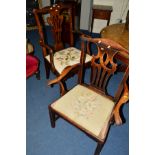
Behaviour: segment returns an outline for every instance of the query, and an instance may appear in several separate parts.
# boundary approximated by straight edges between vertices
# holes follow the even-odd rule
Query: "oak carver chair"
[[[43,55],[46,73],[46,77],[48,80],[51,71],[57,76],[59,76],[66,67],[76,64],[80,62],[81,52],[80,50],[74,47],[73,46],[73,42],[72,21],[72,15],[71,17],[72,8],[69,7],[64,4],[60,5],[56,4],[50,7],[46,7],[41,9],[37,9],[33,10],[35,17],[37,23],[40,36],[40,44],[42,48]],[[54,38],[54,46],[52,47],[47,44],[45,36],[43,30],[43,20],[42,15],[45,15],[43,14],[48,14],[51,16],[47,17],[47,23],[51,26],[51,30]],[[91,57],[88,53],[86,56],[86,63],[90,63]],[[71,47],[65,48],[63,43],[66,42],[64,41],[68,42]],[[62,36],[65,32],[65,41]],[[64,85],[65,85],[65,81],[61,81]],[[67,39],[67,36],[70,36],[69,39]],[[61,90],[60,88],[60,92],[61,94]],[[76,74],[76,69],[75,72]]]
[[[73,72],[75,68],[79,67],[78,80],[78,84],[70,90],[68,92],[63,85],[61,85],[62,89],[62,96],[57,100],[52,103],[48,106],[51,124],[54,129],[55,125],[55,121],[60,117],[67,121],[85,133],[92,138],[97,142],[97,146],[94,155],[99,155],[102,149],[103,145],[106,141],[111,124],[115,123],[117,125],[121,125],[123,122],[121,113],[121,109],[122,105],[128,101],[128,74],[129,68],[127,67],[125,73],[124,71],[123,77],[116,91],[114,96],[110,95],[107,90],[108,83],[112,76],[114,76],[118,66],[115,60],[115,56],[122,50],[120,45],[110,40],[101,38],[88,38],[82,35],[82,55],[80,63],[69,67],[64,70],[60,76],[53,80],[48,80],[48,85],[53,85],[59,83],[69,74]],[[87,48],[85,42],[90,42],[94,43],[97,47],[98,53],[92,56],[91,65],[90,84],[84,82],[85,68],[84,62]]]

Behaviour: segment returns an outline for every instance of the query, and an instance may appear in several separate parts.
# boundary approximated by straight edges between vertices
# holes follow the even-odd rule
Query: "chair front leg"
[[[67,91],[67,87],[65,81],[62,82],[61,80],[59,84],[60,90],[60,96],[63,96]]]
[[[50,120],[52,128],[55,128],[55,120],[56,122],[55,112],[52,110],[50,105],[48,106],[49,112]]]
[[[36,76],[37,80],[40,80],[40,71],[39,69],[36,73]]]
[[[100,155],[100,153],[103,147],[104,143],[98,143],[95,151],[94,155]]]
[[[49,79],[50,73],[50,68],[48,63],[45,59],[44,61],[46,73],[46,78]]]

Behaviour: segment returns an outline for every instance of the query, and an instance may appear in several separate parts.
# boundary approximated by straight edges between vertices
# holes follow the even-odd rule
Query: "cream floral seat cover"
[[[108,125],[112,111],[114,106],[114,102],[111,100],[106,98],[90,89],[86,87],[81,85],[77,85],[67,93],[51,105],[51,107],[59,113],[75,123],[85,130],[92,134],[96,137],[101,140],[104,140],[106,133],[108,129]]]
[[[59,51],[54,54],[54,64],[56,69],[60,74],[63,70],[63,69],[67,67],[67,66],[71,66],[80,62],[81,51],[80,50],[73,47],[70,47]],[[90,55],[86,54],[86,58],[85,62],[87,62],[91,61],[92,57]],[[46,58],[50,63],[50,55],[47,55]]]

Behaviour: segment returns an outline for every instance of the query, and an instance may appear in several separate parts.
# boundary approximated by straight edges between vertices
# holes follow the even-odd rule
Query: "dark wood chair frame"
[[[62,37],[62,41],[63,43],[67,43],[71,46],[73,46],[74,41],[73,34],[72,17],[72,9],[71,7],[64,4],[56,4],[52,6],[47,6],[40,9],[34,9],[33,11],[38,28],[40,39],[41,40],[45,42],[46,37],[43,30],[44,27],[46,22],[46,19],[43,18],[43,15],[47,15],[52,14],[50,15],[54,16],[56,12],[57,14],[56,10],[62,15],[64,16],[63,24],[61,26],[61,31],[59,30],[62,34],[63,31]],[[54,37],[58,35],[56,35],[57,32],[58,34],[58,29],[54,29],[56,30],[52,30]],[[55,44],[58,44],[56,38],[54,38]],[[66,33],[67,33],[69,37],[66,40]],[[58,47],[58,49],[53,47],[56,51],[60,49]],[[68,27],[67,29],[65,28]],[[63,38],[65,37],[65,39]],[[65,36],[64,35],[65,33]]]
[[[116,62],[114,62],[115,57],[120,51],[120,45],[112,41],[106,39],[96,38],[98,39],[88,38],[82,35],[82,54],[81,61],[80,63],[70,67],[66,68],[60,76],[55,79],[48,82],[48,85],[52,85],[57,83],[61,84],[61,81],[69,74],[73,72],[75,68],[79,68],[78,79],[78,84],[82,85],[106,97],[114,101],[115,103],[114,109],[113,109],[110,120],[108,124],[108,129],[106,130],[109,130],[111,124],[114,123],[120,126],[123,122],[120,113],[120,109],[124,103],[128,101],[129,94],[128,93],[128,86],[127,82],[129,77],[129,67],[127,67],[122,80],[118,87],[117,91],[114,96],[114,97],[110,96],[107,92],[107,84],[110,78],[117,72],[117,68],[118,66]],[[95,151],[94,155],[99,155],[106,140],[106,138],[102,140],[98,138],[93,136],[90,132],[84,129],[74,122],[53,109],[50,103],[49,108],[49,112],[51,123],[51,125],[54,129],[55,125],[55,122],[58,117],[60,117],[64,119],[73,125],[78,128],[92,138],[98,143]],[[87,46],[86,42],[91,42],[96,44],[98,48],[98,54],[93,56],[91,63],[91,78],[90,83],[89,85],[85,83],[84,82],[84,76],[85,68],[84,61],[87,49],[88,50],[90,50],[85,47],[86,44]],[[63,85],[61,85],[62,89],[62,96],[66,94],[68,92],[67,91]],[[107,138],[108,131],[105,133]]]
[[[40,38],[40,42],[39,40],[41,46],[43,55],[45,68],[46,74],[46,78],[48,79],[51,71],[57,76],[59,76],[60,75],[58,71],[56,70],[54,65],[53,58],[54,52],[56,52],[64,48],[64,44],[62,43],[65,43],[64,39],[62,42],[61,34],[63,30],[65,34],[66,32],[69,36],[69,40],[68,38],[66,41],[67,44],[68,42],[70,46],[73,46],[73,40],[72,23],[71,12],[71,8],[63,4],[59,5],[55,4],[57,5],[49,6],[39,9],[34,9],[33,11],[36,21],[38,28]],[[47,18],[47,20],[51,26],[51,30],[53,34],[55,43],[53,47],[48,45],[47,43],[45,34],[43,28],[44,30],[45,22],[47,21],[44,21],[43,16],[43,15],[47,15],[48,14],[51,16]],[[64,15],[60,15],[65,11],[65,13],[68,13],[66,24],[67,22],[69,25],[69,30],[67,30],[67,33],[63,28],[61,23],[65,21],[62,19],[65,19]],[[45,58],[49,53],[50,55],[50,64]],[[53,24],[51,20],[55,20],[55,23],[57,24]],[[63,24],[64,26],[65,24],[63,23]],[[65,83],[64,84],[65,86]]]
[[[68,43],[71,46],[73,46],[73,38],[72,25],[71,10],[72,9],[65,5],[55,5],[53,6],[48,6],[41,9],[34,9],[33,11],[36,21],[38,28],[40,39],[40,44],[42,48],[43,56],[44,58],[50,53],[46,50],[49,50],[56,51],[60,50],[64,48],[64,43]],[[60,23],[60,25],[53,25],[51,22],[51,30],[53,34],[54,38],[54,45],[53,47],[49,46],[47,48],[46,44],[47,45],[46,37],[44,32],[44,28],[46,21],[44,21],[43,16],[44,15],[48,15],[46,14],[50,14],[51,19],[52,17],[55,18],[55,23],[59,23],[60,21],[64,24]],[[61,14],[59,19],[58,14],[60,14],[64,12],[65,10],[65,13],[68,13],[67,19],[64,21],[61,20],[66,18],[64,16],[63,18]],[[46,77],[49,78],[49,70],[47,66],[48,66],[46,62],[45,61]],[[60,34],[63,33],[61,32],[69,34],[66,36],[69,36],[69,39],[63,40],[62,39],[63,36]],[[66,29],[62,27],[62,26],[66,24],[64,23],[68,23],[69,24],[68,28],[67,32]]]
[[[54,61],[53,59],[54,53],[62,49],[64,49],[64,45],[61,39],[62,39],[63,32],[64,33],[69,34],[70,38],[69,42],[70,46],[73,46],[73,40],[72,23],[72,19],[71,15],[72,9],[67,5],[63,4],[59,5],[57,4],[52,7],[47,7],[40,9],[36,9],[33,11],[34,13],[38,28],[40,37],[40,43],[42,50],[44,61],[46,74],[46,78],[48,79],[51,71],[57,76],[61,75],[60,74],[56,69],[54,65]],[[43,31],[42,18],[40,20],[40,15],[41,17],[46,14],[50,14],[50,17],[47,17],[47,21],[51,27],[51,30],[55,39],[55,43],[53,47],[52,47],[47,44],[45,39],[46,39]],[[66,24],[63,24],[65,16],[64,18],[64,12],[66,13],[67,11],[68,15],[66,20],[65,18],[65,22],[67,19],[67,23],[69,23],[69,33],[67,33],[65,27],[64,28],[61,26]],[[65,82],[65,80],[70,77],[77,73],[77,71],[78,69],[73,70],[76,71],[73,73],[72,71],[72,75],[70,73],[69,77],[66,76],[66,77],[67,78],[61,81],[61,84],[66,85]],[[45,57],[50,54],[50,64]],[[90,62],[89,61],[86,65],[89,67]],[[60,88],[60,93],[62,93],[61,86]],[[90,54],[90,53],[91,52],[87,53]]]

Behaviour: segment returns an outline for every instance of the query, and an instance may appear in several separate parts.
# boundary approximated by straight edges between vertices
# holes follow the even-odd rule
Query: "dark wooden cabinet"
[[[35,17],[34,19],[33,9],[35,8],[39,8],[39,0],[26,0],[26,25],[29,26],[36,26]]]
[[[59,4],[65,4],[67,6],[72,8],[72,17],[73,31],[76,31],[77,28],[78,30],[80,26],[79,22],[80,24],[80,20],[81,8],[81,0],[56,0],[56,3]],[[75,17],[76,19],[76,16],[78,21],[76,21]]]

